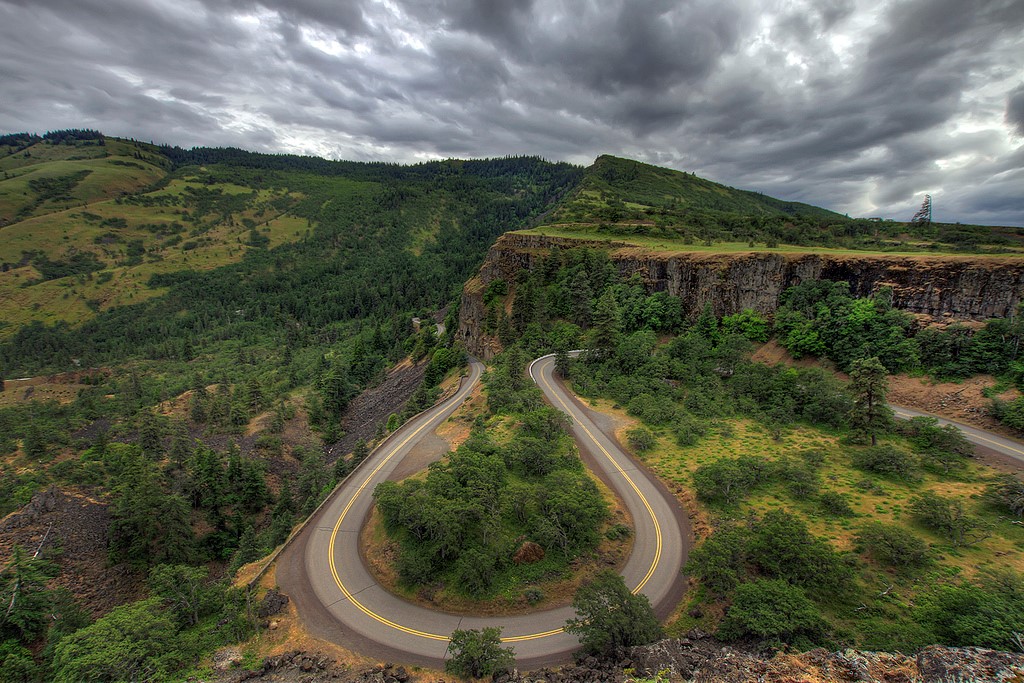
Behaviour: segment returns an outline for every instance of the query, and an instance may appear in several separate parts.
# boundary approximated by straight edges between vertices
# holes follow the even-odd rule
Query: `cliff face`
[[[499,238],[489,252],[477,278],[472,279],[463,290],[459,334],[472,354],[489,359],[501,346],[481,333],[485,310],[481,296],[488,283],[498,278],[514,283],[518,271],[535,268],[552,247],[568,248],[586,246],[608,249],[612,261],[626,277],[638,273],[650,292],[664,291],[681,299],[684,313],[694,316],[709,302],[717,315],[727,315],[747,308],[770,314],[777,308],[780,294],[788,287],[808,280],[825,279],[849,282],[853,294],[864,297],[883,287],[891,287],[895,306],[908,312],[938,318],[977,320],[1009,316],[1024,297],[1024,259],[1011,257],[751,253],[653,252],[621,243],[578,240],[508,233]]]

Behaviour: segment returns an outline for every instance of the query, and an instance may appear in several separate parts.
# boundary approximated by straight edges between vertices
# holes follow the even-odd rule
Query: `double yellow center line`
[[[450,635],[438,634],[411,628],[395,622],[373,611],[361,603],[345,585],[338,572],[335,560],[335,544],[340,529],[356,500],[379,472],[398,452],[418,436],[432,421],[428,419],[393,448],[370,473],[351,496],[342,511],[331,533],[328,549],[330,570],[334,580],[346,599],[360,611],[374,620],[404,633],[432,640],[445,641],[450,640]],[[647,584],[656,569],[661,557],[663,540],[660,525],[650,504],[635,483],[585,425],[577,421],[582,429],[634,491],[650,515],[654,526],[656,541],[656,548],[652,563],[645,576],[632,592],[637,593]],[[533,640],[563,633],[563,627],[542,632],[502,638],[502,642],[512,643]],[[541,379],[546,389],[550,391],[561,405],[563,411],[571,417],[572,413],[569,407],[542,374]],[[469,393],[472,385],[468,385],[464,395]]]

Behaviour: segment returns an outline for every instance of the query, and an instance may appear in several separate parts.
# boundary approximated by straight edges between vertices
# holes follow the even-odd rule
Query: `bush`
[[[856,515],[846,496],[834,491],[825,491],[820,494],[818,498],[819,503],[824,512],[830,515],[838,517],[848,517]]]
[[[749,559],[765,574],[774,578],[784,579],[798,586],[835,592],[849,586],[849,569],[826,541],[811,534],[802,520],[788,512],[776,510],[767,513],[753,525],[747,549]]]
[[[1012,475],[1000,475],[994,482],[987,487],[985,495],[989,502],[1019,518],[1024,516],[1024,482]]]
[[[651,449],[656,442],[654,434],[649,430],[643,427],[639,427],[630,430],[626,433],[628,444],[632,449],[638,453],[643,453]]]
[[[918,520],[925,526],[944,536],[955,547],[974,545],[989,536],[990,532],[981,521],[968,515],[964,509],[961,501],[957,499],[947,499],[930,492],[926,492],[912,502],[911,509]]]
[[[674,427],[675,435],[677,444],[682,447],[686,447],[694,445],[707,433],[707,426],[701,420],[689,415],[683,414],[678,417]]]
[[[897,525],[878,522],[870,522],[856,536],[856,541],[873,559],[888,566],[906,568],[925,566],[929,561],[928,546],[924,541],[911,532]]]
[[[176,628],[171,614],[164,610],[157,597],[119,607],[94,623],[65,637],[56,648],[54,660],[54,680],[58,683],[76,683],[82,681],[165,680],[183,661],[187,654],[180,651]]]
[[[965,458],[973,456],[974,448],[959,429],[951,425],[940,427],[936,418],[926,417],[915,417],[905,423],[901,430],[905,434],[916,449],[924,455],[923,459],[926,466],[948,473],[952,469],[963,467]]]
[[[931,627],[942,644],[957,646],[979,646],[1002,650],[1016,650],[1020,647],[1016,637],[1024,623],[1024,585],[1019,574],[1008,572],[984,578],[980,583],[941,584],[933,587],[918,597],[913,615],[916,620]]]
[[[628,405],[628,412],[648,424],[655,425],[667,424],[675,417],[677,412],[672,402],[651,395],[644,392],[632,399]]]
[[[535,605],[541,602],[545,598],[545,594],[540,588],[534,587],[528,587],[523,593],[524,598],[529,605]]]
[[[853,466],[862,470],[905,479],[915,479],[917,461],[911,454],[887,444],[858,450],[851,455]]]
[[[801,466],[792,461],[787,460],[779,463],[777,469],[779,476],[784,483],[791,496],[795,499],[800,500],[808,498],[817,493],[820,485],[819,475],[815,470],[805,465]]]
[[[819,610],[800,588],[782,580],[758,579],[738,587],[733,601],[718,631],[719,636],[728,639],[735,639],[747,636],[790,642],[798,636],[814,639],[819,637],[825,632],[827,625],[819,615]]]
[[[506,671],[514,664],[515,655],[512,648],[501,648],[501,628],[488,627],[481,630],[455,630],[451,636],[450,649],[452,656],[445,664],[445,671],[461,677],[481,678]]]
[[[647,644],[661,638],[662,632],[647,597],[641,594],[634,595],[626,586],[621,576],[613,571],[605,570],[596,575],[593,580],[583,585],[577,590],[572,603],[577,616],[566,623],[565,631],[578,635],[585,650],[597,654],[609,654],[620,648]]]
[[[767,478],[767,463],[748,457],[732,459],[724,458],[697,468],[692,475],[698,497],[707,502],[715,502],[729,505],[734,504],[753,488]]]
[[[717,530],[701,544],[691,550],[688,561],[684,568],[686,573],[700,580],[707,589],[718,596],[724,596],[738,585],[745,574],[746,552],[746,544],[749,536],[746,529],[738,527],[725,527]]]

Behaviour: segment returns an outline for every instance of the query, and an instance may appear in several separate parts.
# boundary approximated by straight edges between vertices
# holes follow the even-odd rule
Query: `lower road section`
[[[478,629],[491,626],[502,627],[505,642],[514,647],[520,667],[532,667],[565,661],[578,644],[577,638],[561,631],[565,621],[574,616],[571,606],[516,616],[480,618],[447,614],[412,605],[380,587],[368,571],[360,553],[359,534],[372,507],[372,492],[421,438],[433,430],[457,409],[481,376],[482,366],[474,362],[457,395],[404,425],[336,492],[278,562],[278,584],[294,598],[302,618],[315,636],[336,640],[369,656],[440,668],[446,658],[450,634],[457,629]],[[636,529],[633,551],[622,572],[629,588],[647,595],[660,615],[671,611],[685,588],[680,571],[689,545],[685,518],[673,496],[653,477],[622,452],[615,440],[600,430],[586,410],[552,377],[553,359],[545,356],[531,364],[530,373],[551,403],[571,417],[573,433],[590,467],[617,491],[632,516]]]

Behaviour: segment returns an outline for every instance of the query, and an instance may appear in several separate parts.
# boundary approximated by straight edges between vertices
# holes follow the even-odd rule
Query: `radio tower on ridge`
[[[911,220],[911,223],[919,223],[930,224],[932,221],[932,199],[930,194],[926,194],[921,207],[915,214]]]

